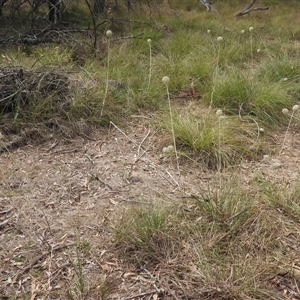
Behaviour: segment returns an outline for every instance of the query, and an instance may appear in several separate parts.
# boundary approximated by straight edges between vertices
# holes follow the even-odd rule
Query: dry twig
[[[9,213],[10,212],[13,210],[13,207],[11,207],[5,210],[1,211],[0,210],[0,215]]]
[[[207,9],[207,11],[212,11],[218,13],[217,11],[211,3],[212,2],[210,2],[207,0],[199,0],[201,4],[203,4]]]
[[[267,10],[270,8],[268,7],[264,7],[250,8],[255,4],[256,0],[252,0],[250,4],[245,7],[242,11],[236,14],[236,16],[241,16],[249,13],[253,11],[262,10]]]
[[[13,285],[14,284],[18,281],[23,274],[27,272],[40,261],[49,255],[49,251],[45,252],[31,261],[28,265],[21,270],[15,275],[14,279],[11,284]],[[57,251],[73,245],[73,243],[70,244],[62,245],[54,247],[51,250],[51,252]]]
[[[142,145],[148,137],[151,131],[150,129],[148,132],[141,142],[138,147],[138,156],[140,156],[140,150],[142,146]]]
[[[157,291],[155,290],[153,291],[141,293],[137,295],[132,296],[124,298],[121,299],[123,300],[129,300],[139,298],[141,298],[145,296],[149,296],[157,293]]]
[[[9,218],[0,223],[0,228],[4,227],[7,223],[8,225],[8,223],[11,218]]]

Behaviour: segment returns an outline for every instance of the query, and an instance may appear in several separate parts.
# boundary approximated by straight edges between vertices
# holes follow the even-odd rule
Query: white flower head
[[[259,47],[257,50],[257,53],[260,53],[261,51],[261,49]]]
[[[169,145],[167,148],[169,153],[174,152],[174,146],[173,145]]]
[[[150,39],[148,39],[147,42],[149,44],[151,44],[152,40]]]
[[[245,30],[241,30],[241,34],[244,34],[245,32]]]
[[[164,155],[165,154],[168,154],[169,150],[168,151],[168,147],[163,147],[162,151]]]
[[[172,145],[167,146],[169,147],[163,147],[162,151],[165,156],[167,156],[173,153],[174,151],[174,146]]]
[[[110,30],[107,30],[106,32],[106,36],[109,38],[111,38],[113,34],[114,33]]]
[[[298,110],[299,110],[299,105],[294,105],[292,109],[294,112]]]
[[[265,129],[264,131],[264,128],[259,128],[259,132],[261,133],[264,133]]]
[[[223,37],[221,36],[220,35],[217,39],[218,42],[222,42],[223,41]]]
[[[270,160],[270,156],[268,155],[264,155],[263,157],[263,161],[269,161]]]
[[[253,26],[249,27],[249,32],[251,32],[255,29],[252,27]]]
[[[211,32],[211,30],[207,30],[207,34],[210,34]]]
[[[164,76],[162,79],[163,84],[168,85],[168,84],[170,80],[171,79],[167,76]]]
[[[218,109],[216,112],[217,117],[218,116],[221,116],[223,113],[221,109]]]
[[[278,169],[282,167],[282,164],[279,162],[275,162],[271,165],[272,169]]]
[[[284,80],[282,81],[287,81],[289,79],[286,77],[282,79]]]
[[[282,111],[283,114],[286,115],[289,113],[289,112],[287,108],[283,108]]]

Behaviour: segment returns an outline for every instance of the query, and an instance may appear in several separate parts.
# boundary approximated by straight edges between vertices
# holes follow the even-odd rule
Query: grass
[[[267,181],[262,182],[263,194],[254,187],[245,187],[235,178],[223,177],[223,188],[220,192],[220,196],[215,194],[213,186],[201,198],[191,199],[179,204],[175,204],[171,207],[130,209],[123,217],[116,230],[117,238],[117,251],[127,260],[133,260],[140,266],[147,265],[150,269],[154,265],[169,265],[169,276],[178,284],[197,283],[187,296],[195,293],[199,296],[216,299],[272,299],[276,297],[283,298],[277,293],[267,287],[273,277],[284,272],[294,273],[292,263],[297,253],[286,248],[284,241],[295,230],[290,226],[296,225],[299,211],[295,197],[298,189],[297,184],[289,191],[275,188]],[[297,238],[292,237],[294,244]]]
[[[236,116],[223,115],[219,121],[216,111],[211,111],[207,108],[191,106],[187,111],[177,110],[173,112],[173,122],[174,132],[183,153],[190,155],[203,162],[210,168],[217,169],[217,165],[221,160],[221,165],[226,166],[232,165],[246,159],[256,158],[260,157],[260,153],[264,152],[266,148],[264,137],[259,131],[258,125],[251,118],[247,118],[242,119]],[[164,124],[168,128],[171,126],[169,120]]]
[[[71,263],[74,270],[74,283],[68,290],[70,299],[88,299],[89,287],[88,276],[85,272],[86,254],[90,260],[93,252],[96,268],[101,268],[103,278],[93,293],[104,299],[109,299],[116,287],[107,280],[117,265],[127,269],[115,281],[119,284],[137,270],[156,275],[151,277],[151,290],[158,284],[168,296],[175,290],[177,299],[287,299],[278,284],[274,284],[274,279],[289,283],[285,286],[297,285],[300,281],[297,263],[299,232],[299,178],[292,182],[267,177],[260,170],[264,154],[282,153],[288,134],[293,134],[291,123],[300,124],[293,110],[289,120],[282,115],[283,108],[292,109],[300,100],[299,35],[293,23],[284,20],[297,19],[298,2],[291,2],[290,6],[272,2],[270,11],[253,13],[238,19],[231,17],[243,4],[237,2],[232,6],[225,3],[218,5],[218,15],[206,12],[191,1],[185,1],[180,6],[178,1],[170,6],[178,13],[153,13],[149,22],[136,12],[130,12],[132,21],[121,30],[123,23],[114,24],[114,36],[108,39],[105,35],[107,24],[99,27],[98,46],[93,50],[93,41],[77,36],[67,45],[19,46],[0,50],[0,67],[23,68],[29,75],[26,88],[17,90],[17,105],[8,112],[1,105],[0,123],[7,122],[7,116],[15,130],[1,129],[2,140],[11,132],[21,132],[25,126],[45,126],[48,120],[57,120],[70,128],[82,120],[101,129],[111,123],[126,127],[132,114],[143,116],[150,112],[157,116],[154,126],[165,138],[173,141],[176,157],[170,155],[160,160],[159,164],[176,159],[178,173],[184,176],[199,169],[206,169],[193,183],[181,182],[183,187],[176,196],[165,195],[163,191],[154,196],[153,203],[142,204],[143,192],[136,196],[137,203],[131,206],[119,205],[112,219],[105,217],[102,241],[97,241],[98,235],[89,236],[94,248],[85,250],[81,242],[76,244]],[[194,78],[195,89],[202,97],[176,97],[188,88],[190,78]],[[252,174],[244,173],[242,166],[250,162],[259,166]],[[285,132],[284,140],[271,145],[272,137]],[[109,262],[102,262],[102,253],[110,252]],[[164,85],[160,79],[166,75],[171,81]],[[25,256],[20,256],[16,262],[22,263]],[[193,193],[189,193],[188,184],[193,186]],[[111,194],[120,192],[110,187]],[[215,113],[222,109],[222,118]],[[204,180],[206,172],[213,175]],[[154,295],[162,293],[155,288]]]
[[[158,262],[163,258],[169,257],[172,250],[172,243],[170,239],[172,238],[168,233],[168,226],[169,216],[167,211],[158,207],[151,208],[145,207],[144,208],[132,209],[122,216],[122,220],[117,227],[116,232],[116,245],[126,252],[121,254],[143,267],[146,261],[150,261],[151,263]]]

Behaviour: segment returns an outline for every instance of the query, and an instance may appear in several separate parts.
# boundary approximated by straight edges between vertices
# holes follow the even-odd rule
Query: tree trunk
[[[2,16],[2,12],[3,14],[2,10],[5,3],[6,2],[8,1],[6,0],[0,0],[0,16]]]
[[[57,24],[59,22],[60,18],[60,6],[61,0],[48,0],[49,10],[49,21],[53,24]]]
[[[95,0],[94,5],[94,13],[97,14],[102,14],[104,12],[105,4],[105,0]]]

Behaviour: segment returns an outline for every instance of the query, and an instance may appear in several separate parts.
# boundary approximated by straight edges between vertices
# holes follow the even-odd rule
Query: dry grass
[[[95,297],[102,299],[124,299],[136,295],[143,300],[150,296],[166,299],[281,299],[298,296],[297,285],[299,281],[299,226],[297,160],[296,150],[286,150],[279,158],[283,163],[283,168],[273,169],[272,162],[243,163],[242,168],[230,175],[229,169],[222,176],[221,190],[218,177],[211,171],[205,170],[197,163],[181,163],[181,179],[176,176],[176,165],[170,157],[156,161],[162,147],[156,148],[159,137],[147,122],[135,121],[127,137],[115,128],[110,135],[94,134],[95,141],[77,140],[61,143],[53,147],[46,143],[37,148],[28,148],[1,155],[1,222],[8,221],[1,226],[2,243],[1,248],[2,274],[2,294],[14,299],[43,296],[47,299],[89,299]],[[139,146],[142,140],[146,154]],[[135,157],[138,152],[142,157]]]
[[[108,83],[104,72],[107,67],[105,53],[87,57],[80,55],[80,66],[76,67],[69,49],[59,51],[52,46],[40,48],[52,55],[47,58],[38,49],[25,55],[20,49],[3,57],[1,64],[24,62],[29,67],[35,61],[36,69],[23,68],[26,77],[16,89],[24,102],[29,101],[33,106],[14,107],[9,114],[1,116],[0,149],[0,294],[3,299],[173,299],[228,299],[300,299],[299,220],[299,120],[297,114],[284,134],[288,122],[281,113],[282,105],[295,103],[298,98],[299,69],[295,60],[298,50],[285,33],[291,31],[290,39],[294,41],[297,33],[289,24],[276,34],[277,25],[285,24],[275,6],[273,18],[269,12],[264,19],[257,13],[235,21],[192,8],[188,0],[189,11],[180,11],[181,19],[176,14],[161,16],[152,27],[145,25],[145,39],[112,39]],[[161,77],[169,75],[173,126],[179,155],[179,164],[173,153],[163,153],[162,149],[172,144],[172,135],[163,131],[171,127]],[[240,36],[240,30],[255,26],[252,44],[264,50],[260,53],[249,53],[249,39]],[[0,89],[12,96],[19,73],[7,75]],[[190,77],[194,78],[197,97],[175,97],[188,87]],[[214,49],[218,35],[225,36],[217,58]],[[222,3],[219,12],[228,16],[236,9]],[[151,37],[151,67],[149,71],[149,49],[147,37]],[[224,119],[218,119],[216,109],[222,109]],[[106,100],[103,119],[101,113],[103,96]],[[241,52],[237,51],[237,41],[244,43]],[[129,26],[136,35],[137,23]],[[200,13],[206,22],[197,22]],[[286,16],[295,13],[281,10]],[[61,69],[50,67],[61,63]],[[274,65],[274,56],[281,61]],[[230,74],[239,74],[225,81]],[[44,72],[36,74],[41,66]]]

